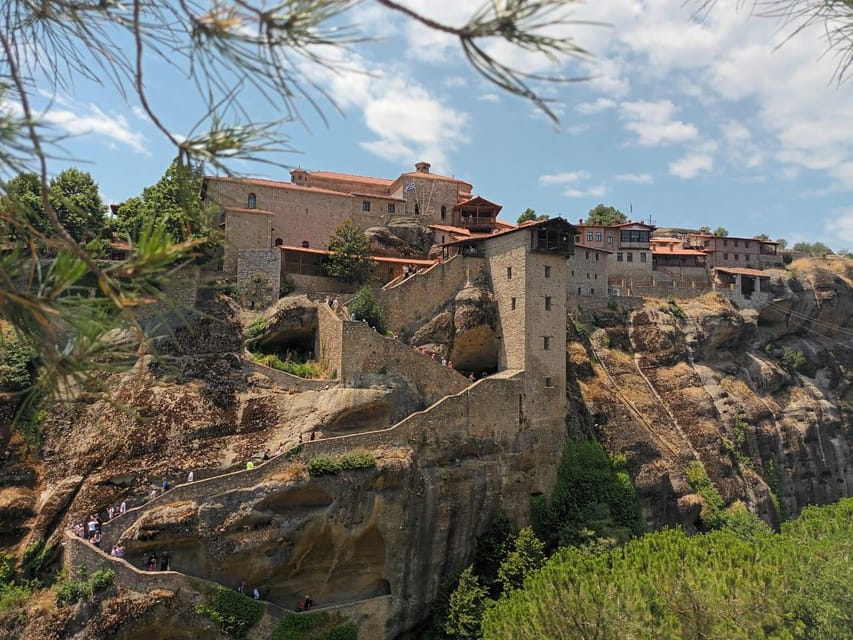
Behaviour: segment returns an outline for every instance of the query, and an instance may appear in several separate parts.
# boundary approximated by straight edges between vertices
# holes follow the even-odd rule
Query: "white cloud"
[[[658,101],[643,101],[625,102],[621,103],[622,115],[626,129],[636,134],[638,143],[642,146],[651,146],[692,140],[698,137],[698,131],[694,125],[673,119],[677,109],[670,100],[660,100]]]
[[[840,240],[847,243],[853,243],[853,207],[848,207],[841,210],[833,217],[824,219],[824,229],[830,237]]]
[[[605,110],[615,108],[617,105],[616,101],[609,98],[600,97],[593,102],[581,102],[575,106],[575,110],[582,114],[588,115],[589,114],[595,114]]]
[[[627,173],[614,176],[617,181],[626,182],[636,184],[652,184],[654,181],[654,177],[648,173]]]
[[[710,172],[713,170],[714,158],[713,153],[717,147],[714,143],[706,143],[685,154],[680,158],[669,165],[669,173],[674,176],[685,179],[693,178],[704,172]]]
[[[486,102],[496,103],[500,102],[500,95],[493,93],[486,93],[478,96],[476,100]]]
[[[377,138],[359,143],[362,148],[381,157],[401,162],[409,162],[428,157],[435,166],[449,166],[449,154],[468,142],[468,114],[451,107],[431,94],[426,88],[414,81],[404,68],[374,65],[354,53],[339,51],[340,60],[327,67],[310,67],[314,79],[328,91],[333,100],[341,109],[356,109],[361,111],[367,128]]]
[[[731,119],[721,124],[721,131],[723,139],[726,144],[726,148],[729,160],[737,169],[754,169],[762,165],[764,161],[764,152],[753,142],[750,130],[739,121]]]
[[[577,188],[572,188],[566,189],[562,194],[571,198],[596,197],[602,197],[606,192],[606,187],[601,184],[583,189]]]
[[[587,179],[590,177],[588,172],[583,170],[571,172],[565,172],[554,174],[547,174],[539,177],[539,184],[545,186],[576,183]]]

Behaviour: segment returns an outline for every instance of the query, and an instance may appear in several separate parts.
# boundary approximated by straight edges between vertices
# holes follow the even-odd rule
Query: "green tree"
[[[448,616],[445,622],[444,630],[447,635],[454,640],[475,640],[482,637],[480,626],[486,603],[486,591],[479,583],[470,566],[461,573],[457,587],[450,596]]]
[[[787,246],[787,240],[783,238],[777,238],[776,241],[780,250],[784,250]]]
[[[616,208],[602,204],[599,204],[589,210],[585,224],[611,225],[621,224],[627,222],[627,216],[621,211]]]
[[[771,239],[769,235],[765,233],[761,233],[754,236],[752,237],[755,239],[766,241],[770,241]]]
[[[699,233],[702,234],[710,235],[711,234],[711,230],[710,226],[704,225],[699,228]]]
[[[360,289],[350,300],[347,306],[349,313],[354,315],[356,320],[366,320],[369,325],[381,333],[386,331],[384,311],[374,295],[373,290],[365,286]]]
[[[523,213],[518,216],[517,222],[519,225],[525,222],[532,221],[536,220],[536,215],[535,210],[531,209],[532,208],[527,208]]]
[[[343,282],[360,284],[367,281],[371,274],[374,263],[369,255],[369,246],[367,238],[363,230],[350,219],[346,219],[338,227],[329,239],[329,248],[331,253],[324,262],[324,269],[326,274]]]
[[[140,196],[132,197],[120,205],[112,226],[123,235],[136,239],[142,229],[154,221],[161,223],[169,234],[177,240],[186,240],[198,238],[208,238],[211,232],[209,213],[204,210],[200,194],[202,184],[203,172],[201,163],[193,162],[186,164],[179,157],[171,163],[162,177],[154,184],[145,188]]]
[[[541,568],[545,561],[544,546],[529,526],[520,531],[514,542],[514,549],[507,554],[498,571],[498,577],[502,587],[502,595],[506,596],[513,590],[523,586],[525,578]]]
[[[3,209],[18,212],[18,217],[8,217],[3,220],[4,234],[10,241],[32,237],[25,227],[21,229],[21,225],[29,225],[37,235],[45,235],[50,227],[50,223],[44,210],[42,182],[36,173],[23,173],[16,176],[5,185],[6,194],[2,201]]]
[[[729,235],[729,231],[725,228],[721,226],[716,228],[713,232],[714,237],[715,236],[722,237],[726,237]]]
[[[100,197],[99,188],[90,173],[74,168],[70,168],[63,171],[51,181],[49,189],[49,199],[60,223],[78,243],[83,243],[101,236],[104,230],[107,208]]]
[[[798,242],[793,247],[793,251],[802,253],[810,257],[824,257],[833,253],[832,249],[823,243],[821,242],[810,243],[806,242]]]
[[[477,539],[476,551],[473,566],[474,572],[488,591],[490,597],[495,598],[500,594],[500,584],[498,580],[498,571],[507,555],[513,547],[513,543],[516,533],[511,521],[505,514],[501,513],[494,520],[484,534]]]

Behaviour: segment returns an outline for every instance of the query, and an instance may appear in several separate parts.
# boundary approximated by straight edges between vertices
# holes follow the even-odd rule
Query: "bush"
[[[321,640],[358,640],[358,627],[352,623],[345,623],[331,628],[321,636]]]
[[[377,300],[372,290],[368,287],[361,287],[349,302],[347,306],[350,313],[354,315],[356,320],[366,320],[368,324],[379,332],[384,334],[387,328],[385,324],[384,312]]]
[[[18,336],[10,326],[4,322],[0,326],[0,388],[11,392],[20,391],[29,387],[33,383],[34,360],[37,354],[36,350],[30,342]]]
[[[314,364],[310,362],[297,362],[290,360],[283,360],[278,356],[274,354],[253,353],[252,356],[254,361],[258,363],[302,378],[313,379],[322,378],[322,371]]]
[[[307,464],[310,475],[316,477],[326,475],[335,475],[345,470],[354,470],[365,469],[375,467],[376,463],[375,455],[371,452],[364,450],[356,450],[346,454],[336,455],[319,455],[308,460]]]
[[[107,568],[106,570],[99,570],[93,573],[90,579],[86,580],[77,580],[67,579],[60,581],[56,597],[56,603],[58,607],[74,604],[80,600],[90,598],[97,592],[107,589],[114,582],[115,572]]]
[[[802,369],[807,364],[807,360],[805,355],[802,351],[786,348],[783,353],[780,363],[783,369],[784,369],[790,373],[795,373]]]
[[[247,336],[250,340],[258,338],[267,328],[268,325],[267,320],[264,316],[260,316],[251,322],[247,329]]]
[[[727,521],[727,512],[722,498],[711,482],[701,462],[694,460],[687,466],[686,473],[689,482],[694,491],[704,500],[700,515],[701,520],[708,529],[715,529],[723,527]]]
[[[22,572],[26,579],[32,579],[37,577],[42,573],[52,554],[54,546],[46,544],[42,538],[27,546],[23,554],[21,566]]]
[[[265,605],[236,591],[225,589],[217,589],[207,603],[197,605],[195,612],[214,621],[222,631],[235,638],[241,639],[246,637],[249,630],[261,620],[265,609]]]
[[[296,284],[294,280],[289,276],[284,276],[280,282],[279,297],[283,297],[288,295],[296,290]]]

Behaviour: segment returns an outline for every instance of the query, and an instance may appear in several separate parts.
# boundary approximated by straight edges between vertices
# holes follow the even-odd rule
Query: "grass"
[[[311,476],[335,475],[346,470],[354,470],[372,468],[376,466],[376,458],[373,453],[365,450],[355,450],[346,454],[334,455],[321,455],[309,459],[307,463],[309,472]]]
[[[258,363],[302,378],[311,379],[318,379],[323,377],[322,370],[318,367],[316,363],[310,361],[304,362],[298,362],[291,360],[283,360],[278,356],[274,354],[253,353],[252,356],[254,361]]]

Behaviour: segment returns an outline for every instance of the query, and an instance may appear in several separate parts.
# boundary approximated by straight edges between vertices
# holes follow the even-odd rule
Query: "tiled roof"
[[[652,254],[662,256],[671,255],[694,256],[705,256],[707,252],[694,249],[686,249],[681,247],[663,248],[652,247]]]
[[[561,221],[575,230],[575,226],[564,219],[558,217],[543,220],[531,221],[530,223],[508,229],[504,229],[488,234],[472,234],[471,237],[445,243],[440,246],[445,246],[469,242],[473,240],[481,240],[503,235],[523,229],[527,229],[532,227],[544,225],[548,223],[553,223],[557,221]]]
[[[263,186],[267,187],[307,192],[335,195],[346,198],[352,197],[350,195],[342,192],[319,188],[302,186],[287,182],[255,178],[244,178],[211,176],[207,176],[204,180],[209,180],[233,182],[237,182],[249,185]]]
[[[736,275],[742,275],[765,278],[770,278],[771,275],[763,271],[754,269],[746,268],[715,267],[716,271],[728,273]]]
[[[352,182],[360,182],[366,184],[376,185],[390,187],[394,180],[388,179],[334,172],[324,171],[308,171],[308,176],[331,179],[344,180]]]
[[[449,233],[465,236],[472,236],[471,232],[466,228],[449,225],[434,224],[429,226],[430,228]]]
[[[397,258],[381,256],[369,256],[371,260],[381,263],[404,264],[414,264],[423,266],[435,264],[435,260],[428,260],[405,258]],[[278,245],[279,249],[293,252],[326,255],[330,255],[332,252],[328,250],[309,248],[299,246],[287,245]]]
[[[254,208],[247,208],[225,207],[225,210],[229,212],[234,212],[251,214],[268,215],[274,215],[272,211]]]
[[[650,240],[651,243],[660,243],[669,244],[678,243],[682,243],[681,239],[669,237],[652,237]]]

